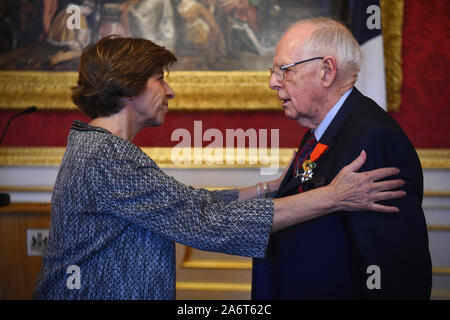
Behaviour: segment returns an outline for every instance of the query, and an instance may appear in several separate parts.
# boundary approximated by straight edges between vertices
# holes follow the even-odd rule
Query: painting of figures
[[[76,71],[81,50],[91,42],[112,34],[125,37],[140,37],[148,39],[173,51],[179,59],[175,70],[266,70],[271,65],[277,41],[288,26],[301,18],[319,16],[329,16],[348,23],[348,1],[313,0],[0,0],[0,70]]]

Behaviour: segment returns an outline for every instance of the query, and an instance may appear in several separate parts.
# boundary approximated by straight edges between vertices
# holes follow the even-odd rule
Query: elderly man
[[[414,148],[401,128],[389,114],[383,110],[371,99],[362,95],[355,86],[362,57],[359,46],[349,31],[341,24],[328,18],[316,18],[301,21],[292,26],[279,42],[274,59],[270,87],[277,91],[287,117],[310,129],[304,136],[296,156],[278,190],[276,197],[283,197],[305,191],[328,183],[338,172],[341,167],[357,156],[362,149],[368,153],[368,160],[361,170],[368,170],[383,166],[394,166],[400,168],[401,178],[406,180],[407,197],[387,202],[400,208],[400,212],[393,214],[379,214],[339,212],[299,225],[291,227],[271,236],[266,259],[254,259],[252,299],[429,299],[431,290],[431,263],[426,225],[421,205],[423,193],[423,178],[420,163]]]

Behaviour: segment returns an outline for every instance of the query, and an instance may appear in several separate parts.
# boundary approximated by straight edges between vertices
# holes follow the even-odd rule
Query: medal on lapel
[[[313,174],[313,169],[317,166],[315,165],[317,164],[309,159],[307,160],[305,160],[302,165],[303,171],[301,175],[301,181],[302,183],[312,178]]]
[[[323,154],[328,148],[330,146],[320,143],[318,143],[315,147],[311,154],[309,158],[303,162],[301,168],[302,166],[303,171],[300,175],[299,169],[298,167],[295,176],[296,178],[300,177],[301,179],[301,183],[302,183],[311,179],[313,175],[313,171],[316,167],[317,166],[316,162]]]

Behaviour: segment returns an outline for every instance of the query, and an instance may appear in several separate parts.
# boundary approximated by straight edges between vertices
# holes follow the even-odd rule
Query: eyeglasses
[[[318,59],[323,59],[323,57],[315,57],[313,58],[312,58],[300,61],[290,64],[279,67],[274,66],[271,68],[269,68],[270,74],[272,76],[274,74],[276,78],[279,82],[282,82],[285,78],[285,70],[287,69],[303,63]]]

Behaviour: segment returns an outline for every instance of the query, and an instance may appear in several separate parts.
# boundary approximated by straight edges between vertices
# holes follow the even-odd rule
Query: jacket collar
[[[80,120],[74,120],[74,121],[71,126],[71,130],[84,131],[96,131],[104,133],[108,133],[110,134],[112,133],[103,128],[92,126]]]

